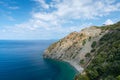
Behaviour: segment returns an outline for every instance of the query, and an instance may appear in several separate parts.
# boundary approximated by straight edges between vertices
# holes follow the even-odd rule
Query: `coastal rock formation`
[[[75,80],[120,80],[120,22],[118,22],[112,25],[107,25],[107,26],[105,25],[100,27],[102,31],[102,33],[105,33],[105,35],[103,35],[97,43],[96,47],[95,44],[96,44],[94,41],[92,45],[93,49],[92,51],[94,51],[94,55],[91,56],[90,53],[84,56],[89,58],[90,58],[90,59],[86,66],[84,66],[84,71],[75,77]]]
[[[44,54],[44,58],[50,58],[65,61],[69,63],[75,67],[80,73],[80,74],[75,77],[75,80],[120,80],[120,22],[117,22],[117,23],[110,25],[104,25],[100,27],[95,27],[95,26],[87,28],[84,29],[79,32],[73,32],[71,33],[67,36],[55,43],[51,45],[46,49]]]
[[[83,67],[88,63],[90,59],[85,57],[85,55],[90,53],[90,55],[91,55],[95,54],[91,51],[93,51],[93,47],[91,46],[93,43],[93,42],[97,43],[99,40],[104,34],[100,28],[93,26],[88,28],[83,29],[79,32],[73,32],[71,33],[67,36],[57,42],[56,42],[50,46],[46,49],[44,54],[44,58],[49,58],[56,59],[68,62],[72,65],[79,71],[81,72],[83,70],[82,67]]]

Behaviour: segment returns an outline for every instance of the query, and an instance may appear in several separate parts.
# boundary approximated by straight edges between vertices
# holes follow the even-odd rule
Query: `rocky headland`
[[[48,58],[53,59],[64,61],[69,63],[74,67],[81,73],[75,77],[75,80],[120,80],[120,42],[120,22],[117,22],[117,23],[110,25],[105,25],[97,27],[98,26],[94,26],[87,28],[83,29],[79,32],[74,32],[70,33],[70,34],[49,46],[45,51],[44,55],[44,58]]]

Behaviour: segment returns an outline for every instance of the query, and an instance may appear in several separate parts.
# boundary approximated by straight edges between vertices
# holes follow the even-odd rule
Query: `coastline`
[[[53,58],[43,56],[44,59],[49,59],[57,61],[63,62],[67,63],[72,67],[78,72],[81,73],[84,69],[78,64],[72,61],[67,60],[63,59],[65,60],[61,60]]]
[[[63,61],[68,63],[72,66],[80,73],[84,70],[81,66],[74,62],[73,61],[63,60]]]
[[[59,72],[61,76],[61,78],[63,77],[64,78],[67,77],[66,79],[63,79],[63,80],[73,80],[76,75],[79,74],[79,71],[75,67],[68,62],[67,61],[59,60],[59,59],[53,59],[53,58],[42,58],[47,61],[49,64],[51,64],[57,67],[60,71]],[[58,79],[58,80],[62,80],[62,79]],[[70,78],[68,79],[68,78]],[[56,76],[57,77],[57,76]]]

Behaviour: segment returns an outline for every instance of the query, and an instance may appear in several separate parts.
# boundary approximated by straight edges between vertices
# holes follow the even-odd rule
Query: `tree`
[[[94,40],[91,46],[93,48],[96,46],[97,42],[95,41]]]
[[[96,80],[96,79],[99,75],[97,71],[95,69],[93,70],[88,70],[88,75],[91,80]]]
[[[84,56],[87,57],[91,57],[91,55],[92,54],[88,53]]]
[[[86,44],[86,40],[87,39],[83,40],[82,45],[84,46]]]
[[[81,61],[80,59],[80,64],[84,64],[84,59],[82,59]]]
[[[120,74],[118,77],[117,75],[117,80],[120,80]]]
[[[104,79],[106,80],[117,80],[111,75],[109,75],[109,76]]]
[[[88,76],[86,75],[80,75],[76,76],[75,80],[90,80]]]

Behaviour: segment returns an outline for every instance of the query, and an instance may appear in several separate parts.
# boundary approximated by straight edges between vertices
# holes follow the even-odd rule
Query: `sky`
[[[58,39],[62,38],[70,33],[74,31],[78,31],[78,32],[82,29],[87,27],[97,25],[95,26],[100,26],[104,24],[112,24],[119,21],[120,19],[120,0],[0,0],[0,40],[45,40]]]

